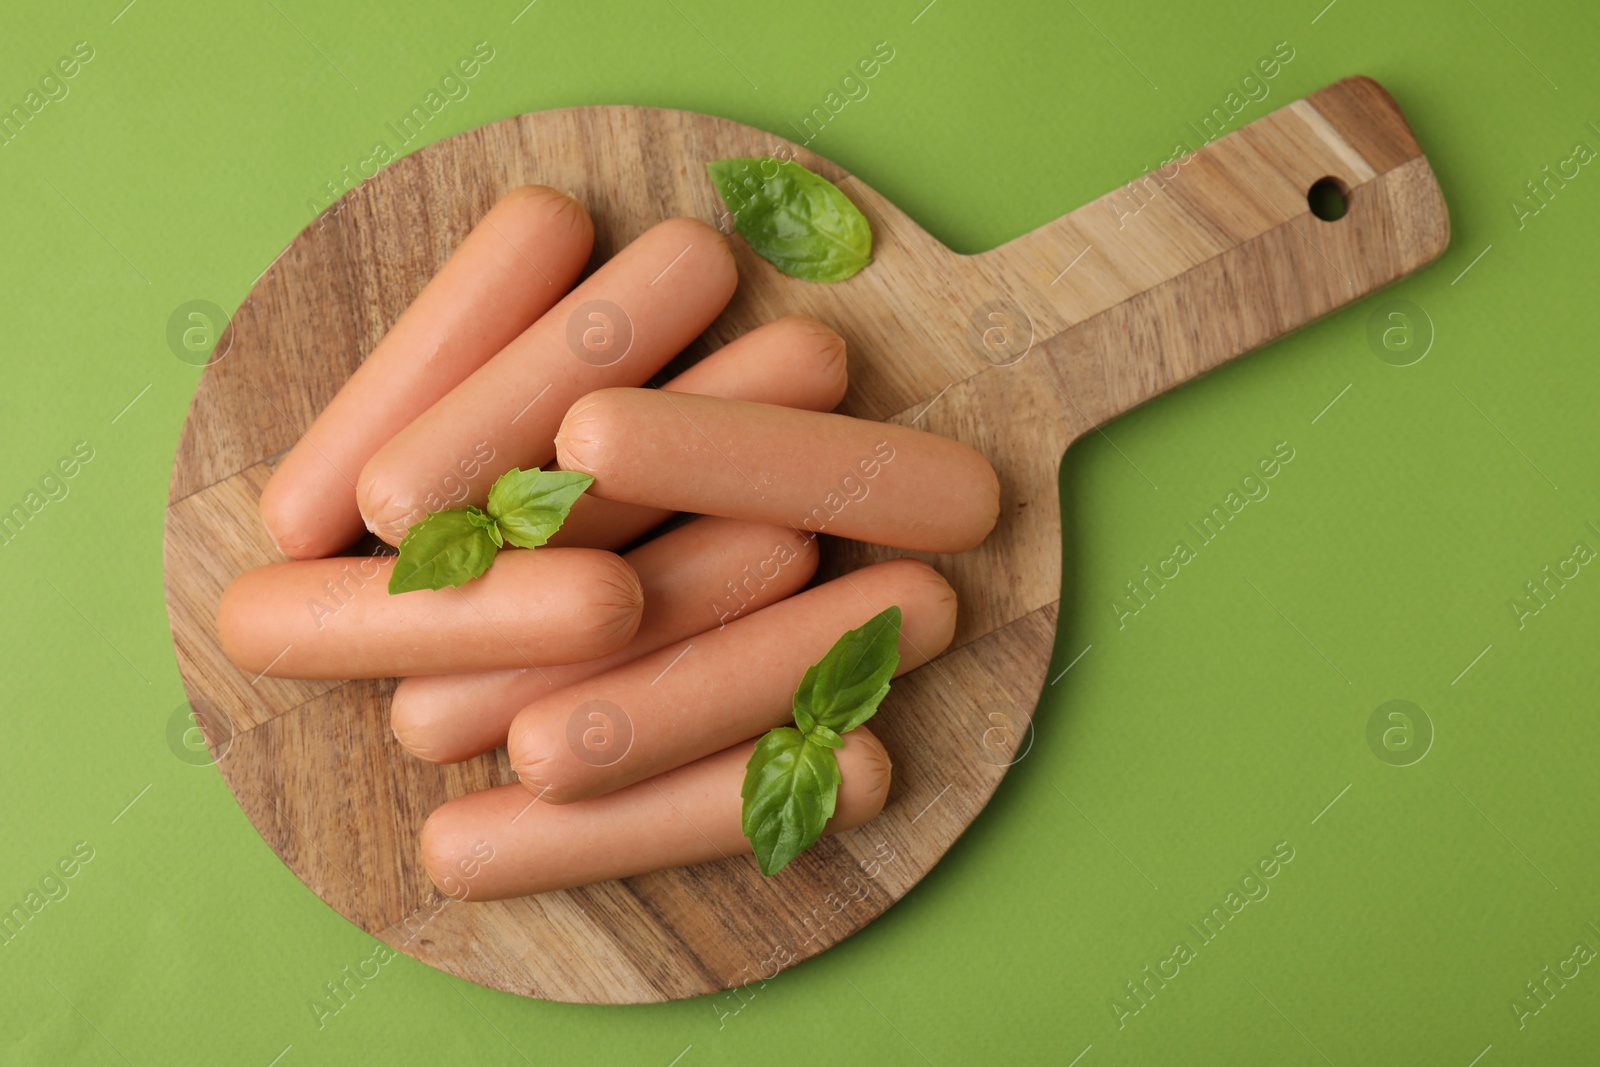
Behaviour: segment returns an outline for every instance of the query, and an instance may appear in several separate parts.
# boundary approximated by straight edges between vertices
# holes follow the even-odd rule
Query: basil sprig
[[[821,660],[807,669],[793,698],[795,725],[775,728],[761,738],[748,762],[742,788],[741,830],[752,843],[761,873],[771,877],[819,839],[827,821],[834,814],[841,777],[834,751],[843,745],[842,735],[870,719],[889,690],[899,659],[898,647],[902,618],[901,609],[893,605],[858,628],[845,633]]]
[[[839,282],[857,273],[871,261],[872,233],[867,219],[835,185],[793,161],[765,157],[724,159],[707,163],[707,171],[733,217],[734,226],[755,252],[784,273],[808,281]]]
[[[412,526],[399,544],[399,554],[387,584],[389,594],[457,586],[481,575],[492,563],[497,552],[506,543],[531,549],[545,544],[561,527],[577,498],[593,483],[593,477],[575,472],[510,469],[491,486],[486,512],[474,506],[433,512]]]

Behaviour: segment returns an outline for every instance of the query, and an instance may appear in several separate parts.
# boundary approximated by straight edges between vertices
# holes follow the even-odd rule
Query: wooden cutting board
[[[289,868],[334,909],[391,946],[452,974],[512,993],[574,1002],[657,1002],[757,983],[849,936],[907,893],[972,821],[1030,738],[1030,720],[1051,659],[1060,586],[1059,461],[1074,439],[1148,399],[1398,279],[1441,255],[1449,241],[1446,208],[1434,177],[1393,100],[1374,81],[1352,77],[1223,136],[1187,158],[993,251],[967,257],[948,250],[863,183],[810,152],[756,129],[705,115],[637,107],[586,107],[519,116],[453,137],[396,162],[348,193],[296,238],[248,294],[199,383],[177,453],[166,520],[165,586],[180,671],[208,746],[190,760],[216,763],[249,819]],[[509,188],[536,181],[574,192],[596,220],[595,265],[660,219],[683,213],[728,226],[703,164],[710,159],[787,153],[836,182],[873,224],[875,263],[844,284],[809,284],[782,276],[733,237],[742,282],[730,306],[672,371],[765,321],[794,312],[827,321],[848,340],[852,383],[843,411],[953,435],[982,451],[1001,473],[1002,519],[982,548],[957,557],[928,557],[958,589],[962,617],[952,648],[898,682],[872,725],[896,761],[890,802],[873,823],[825,841],[770,881],[745,857],[514,901],[466,904],[441,898],[420,868],[415,837],[428,812],[449,797],[515,780],[503,752],[443,768],[408,758],[386,725],[391,682],[252,679],[221,657],[213,617],[222,586],[241,571],[278,558],[256,514],[257,498],[277,456],[286,451],[482,214]],[[894,553],[829,539],[824,577]],[[1328,177],[1344,192],[1348,213],[1331,223],[1309,212],[1308,189]]]

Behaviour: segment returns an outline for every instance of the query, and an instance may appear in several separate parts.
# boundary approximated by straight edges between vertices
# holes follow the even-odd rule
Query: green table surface
[[[1596,807],[1600,498],[1596,465],[1595,238],[1600,229],[1600,15],[1592,5],[1463,0],[1121,5],[1099,0],[1000,6],[957,0],[761,5],[713,0],[428,4],[104,0],[8,10],[0,45],[0,105],[25,108],[0,139],[1,509],[24,505],[30,520],[0,544],[4,756],[0,784],[0,909],[23,909],[0,934],[0,1062],[24,1064],[731,1063],[1422,1064],[1456,1067],[1595,1062],[1600,1034],[1600,817]],[[378,946],[305,889],[256,835],[214,769],[176,759],[166,730],[184,700],[162,603],[161,538],[168,470],[198,372],[168,345],[168,318],[195,299],[235,309],[256,277],[381,142],[396,153],[521,111],[630,102],[707,111],[790,136],[813,107],[848,100],[811,141],[959,251],[981,251],[1043,223],[1163,162],[1213,107],[1239,105],[1238,124],[1355,72],[1376,76],[1402,104],[1451,204],[1453,246],[1431,269],[1107,426],[1064,457],[1065,580],[1060,639],[1031,749],[944,863],[881,919],[827,954],[741,993],[649,1007],[578,1007],[503,996],[399,957],[341,1002],[326,990]],[[1126,591],[1184,540],[1194,552],[1177,577],[1134,602]],[[1190,527],[1237,489],[1244,506],[1208,544]],[[437,110],[408,145],[388,125],[436,91]],[[1251,500],[1240,483],[1275,448],[1294,457]],[[894,56],[864,88],[841,80],[882,41]],[[470,81],[441,81],[473,49],[493,51]],[[1249,77],[1274,48],[1292,56],[1269,82]]]

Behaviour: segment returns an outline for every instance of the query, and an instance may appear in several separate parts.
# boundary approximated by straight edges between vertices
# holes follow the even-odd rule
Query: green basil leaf
[[[768,877],[775,874],[819,839],[827,821],[834,813],[841,777],[833,751],[813,742],[791,727],[779,727],[762,736],[747,764],[741,795],[743,799],[741,825],[743,833],[751,840],[761,872]]]
[[[851,277],[871,261],[872,236],[869,222],[849,199],[832,183],[795,162],[768,157],[717,160],[706,164],[710,177],[733,216],[734,226],[755,252],[786,274],[810,281],[835,282]]]
[[[525,471],[514,467],[500,477],[491,488],[487,503],[488,513],[506,541],[523,548],[535,548],[543,545],[560,529],[576,500],[594,481],[593,476],[567,471],[542,471],[537,468]]]
[[[792,701],[795,720],[801,731],[807,735],[822,727],[839,736],[869,720],[888,691],[899,660],[898,646],[902,619],[901,609],[894,605],[870,619],[861,627],[843,634],[824,657],[806,671]]]
[[[422,589],[436,589],[460,585],[482,574],[492,563],[497,550],[496,542],[482,520],[485,516],[478,508],[470,507],[463,509],[451,509],[432,513],[411,527],[399,545],[399,555],[391,571],[388,590],[392,594]]]

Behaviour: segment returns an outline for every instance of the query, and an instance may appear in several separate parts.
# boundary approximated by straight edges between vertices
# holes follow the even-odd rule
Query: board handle
[[[992,252],[967,257],[983,292],[999,295],[1015,314],[1027,317],[1028,335],[1068,377],[1105,386],[1080,392],[1072,421],[1098,424],[1251,349],[1381,288],[1439,257],[1449,243],[1448,211],[1434,174],[1394,99],[1370,77],[1350,77],[1279,109]],[[1321,193],[1344,207],[1338,218],[1320,218],[1313,208]]]
[[[1073,441],[1125,411],[1397,280],[1438,257],[1449,243],[1448,212],[1433,173],[1393,99],[1376,82],[1360,77],[1341,81],[1206,144],[1166,173],[1125,186],[991,252],[897,272],[895,278],[940,276],[949,282],[930,331],[947,340],[914,365],[921,377],[893,396],[892,419],[963,440],[991,459],[1002,480],[1002,520],[978,550],[936,561],[955,587],[962,607],[955,647],[1016,622],[1060,597],[1059,461]],[[1324,181],[1344,200],[1344,215],[1328,221],[1314,214],[1307,194]],[[875,557],[848,546],[837,554],[844,569]]]

